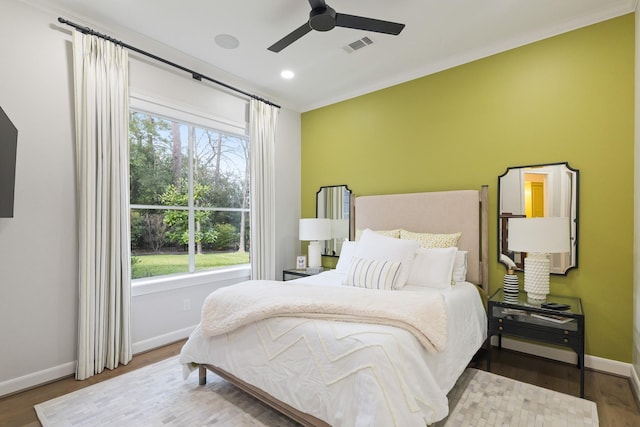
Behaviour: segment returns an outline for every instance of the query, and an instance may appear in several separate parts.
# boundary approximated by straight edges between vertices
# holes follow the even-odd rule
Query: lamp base
[[[308,267],[321,267],[322,263],[321,254],[321,249],[319,241],[310,241],[308,247]]]
[[[527,294],[527,298],[533,302],[544,302],[550,290],[549,285],[549,274],[550,262],[547,254],[543,253],[529,253],[525,259],[524,276],[524,289]]]

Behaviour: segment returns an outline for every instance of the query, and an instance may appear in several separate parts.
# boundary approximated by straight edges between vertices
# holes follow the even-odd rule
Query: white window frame
[[[188,124],[220,131],[230,135],[248,139],[248,128],[247,123],[239,123],[197,111],[187,106],[164,100],[160,100],[141,94],[130,94],[129,110],[180,121]],[[144,295],[152,293],[161,292],[192,286],[199,286],[216,282],[227,282],[232,283],[241,280],[248,280],[251,276],[251,263],[200,271],[195,271],[155,277],[132,279],[132,296]],[[157,206],[129,205],[127,209],[136,208],[142,208],[157,209]],[[163,206],[163,208],[190,209],[193,207],[172,207]],[[193,232],[193,224],[189,224],[190,235]],[[192,261],[190,258],[189,270],[193,270]],[[190,246],[194,236],[190,236]],[[191,163],[192,157],[190,152],[189,160]],[[190,181],[189,186],[191,192],[192,186]],[[189,146],[191,151],[192,145],[190,141]]]

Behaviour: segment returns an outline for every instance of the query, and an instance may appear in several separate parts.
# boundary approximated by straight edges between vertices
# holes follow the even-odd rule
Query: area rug
[[[465,370],[448,396],[451,414],[445,419],[435,424],[431,427],[478,426],[531,426],[560,427],[599,426],[596,404],[591,401],[507,378],[484,371],[470,368]]]
[[[192,374],[187,381],[183,380],[182,368],[174,357],[34,406],[43,427],[72,426],[202,426],[207,425],[240,427],[251,426],[295,426],[298,425],[209,371],[206,387],[199,386],[197,373]],[[449,395],[452,410],[448,418],[434,425],[440,427],[469,426],[598,426],[596,406],[593,402],[541,388],[475,369],[466,369]]]

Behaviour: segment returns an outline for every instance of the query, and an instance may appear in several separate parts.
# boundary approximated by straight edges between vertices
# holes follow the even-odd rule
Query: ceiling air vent
[[[344,45],[344,49],[349,53],[352,53],[360,49],[369,45],[373,44],[373,41],[368,37],[366,36],[349,44],[345,46]]]

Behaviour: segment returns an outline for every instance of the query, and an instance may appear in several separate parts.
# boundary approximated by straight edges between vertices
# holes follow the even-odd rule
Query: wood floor
[[[156,362],[178,354],[184,342],[182,341],[142,354],[136,355],[130,363],[113,371],[106,371],[85,381],[76,381],[72,378],[67,378],[20,393],[0,399],[0,427],[40,426],[33,407],[36,404]],[[575,396],[579,395],[579,370],[574,366],[507,350],[496,351],[492,352],[492,372],[504,376]],[[593,371],[587,370],[585,374],[585,397],[597,403],[600,425],[603,427],[629,427],[640,426],[640,412],[628,379]],[[477,360],[470,365],[480,369],[485,369],[484,353],[479,353]]]

